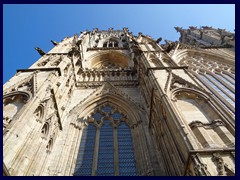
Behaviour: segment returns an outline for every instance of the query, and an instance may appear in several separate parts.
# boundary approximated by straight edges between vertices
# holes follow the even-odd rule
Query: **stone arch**
[[[11,98],[13,96],[20,95],[24,96],[26,101],[28,101],[32,96],[29,92],[23,91],[13,91],[15,92],[11,92],[9,93],[4,95],[3,98],[4,102],[7,98]]]
[[[4,116],[3,114],[4,122],[4,127],[5,127],[12,122],[13,119],[22,108],[28,101],[31,97],[31,94],[27,92],[23,91],[16,91],[7,94],[3,96],[3,108]]]
[[[119,95],[113,94],[106,94],[98,97],[94,97],[90,98],[87,102],[82,104],[78,107],[75,107],[71,112],[71,114],[77,114],[75,113],[80,112],[78,115],[78,117],[82,117],[85,119],[87,119],[90,114],[96,110],[99,106],[103,106],[108,103],[118,108],[120,111],[128,116],[126,122],[129,126],[132,126],[138,124],[141,119],[140,114],[139,116],[139,111],[135,111],[138,109],[139,109],[135,104],[131,102],[127,102],[127,100],[122,97],[119,97]],[[77,119],[77,117],[76,117],[73,119]]]
[[[126,54],[122,52],[111,51],[109,52],[99,52],[89,57],[90,67],[91,68],[100,68],[103,63],[111,63],[115,64],[121,68],[128,67],[129,63],[129,56]]]

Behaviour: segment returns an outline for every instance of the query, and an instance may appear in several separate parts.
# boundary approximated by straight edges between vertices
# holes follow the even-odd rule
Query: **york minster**
[[[35,48],[40,58],[27,69],[17,69],[15,75],[3,85],[3,175],[8,176],[235,176],[235,34],[222,29],[207,26],[195,27],[191,26],[186,29],[179,27],[175,27],[180,37],[178,41],[164,40],[160,37],[155,39],[140,32],[135,36],[128,28],[101,30],[96,28],[91,31],[86,30],[70,37],[66,37],[60,42],[52,40],[53,47],[48,53],[39,47]]]

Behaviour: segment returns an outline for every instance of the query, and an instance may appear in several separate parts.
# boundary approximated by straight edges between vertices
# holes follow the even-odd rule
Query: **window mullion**
[[[229,98],[234,102],[235,102],[235,98],[233,97],[234,95],[232,92],[230,95],[230,93],[226,91],[226,89],[230,91],[229,89],[222,84],[212,75],[208,73],[204,76],[207,78],[207,79],[219,89]]]
[[[94,154],[93,159],[92,172],[92,176],[96,176],[97,174],[98,157],[99,150],[99,146],[100,132],[100,128],[98,127],[96,127],[96,131],[95,142]]]
[[[115,127],[113,128],[114,132],[114,174],[115,176],[119,176],[119,167],[118,152],[118,142],[117,131],[117,127]]]
[[[217,79],[225,86],[235,94],[235,88],[233,84],[228,80],[225,78],[224,77],[221,73],[217,73],[215,74],[216,76],[215,75],[216,79]]]

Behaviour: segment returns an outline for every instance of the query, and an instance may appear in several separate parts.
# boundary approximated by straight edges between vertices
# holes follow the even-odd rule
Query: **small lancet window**
[[[107,43],[106,41],[103,45],[103,47],[107,47]]]
[[[43,126],[41,132],[44,137],[47,137],[49,132],[49,124],[47,121]]]
[[[104,42],[103,47],[118,47],[118,42],[114,40],[111,40]]]
[[[53,143],[53,139],[51,138],[48,143],[46,147],[47,148],[47,152],[50,153],[52,149]]]

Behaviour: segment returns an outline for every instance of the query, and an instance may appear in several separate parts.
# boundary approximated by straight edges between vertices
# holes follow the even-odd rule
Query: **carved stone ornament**
[[[172,72],[172,77],[170,87],[170,91],[171,91],[177,88],[189,88],[193,89],[200,90],[202,91],[203,89],[195,85],[188,81],[173,73]]]
[[[219,176],[226,175],[225,168],[224,167],[224,163],[223,159],[219,153],[213,153],[212,159],[214,163],[215,161],[217,164],[218,174]]]
[[[195,154],[191,156],[191,158],[194,164],[194,170],[196,175],[199,176],[211,176],[210,172],[208,170],[207,165],[203,163],[199,157],[199,155],[197,154]]]

